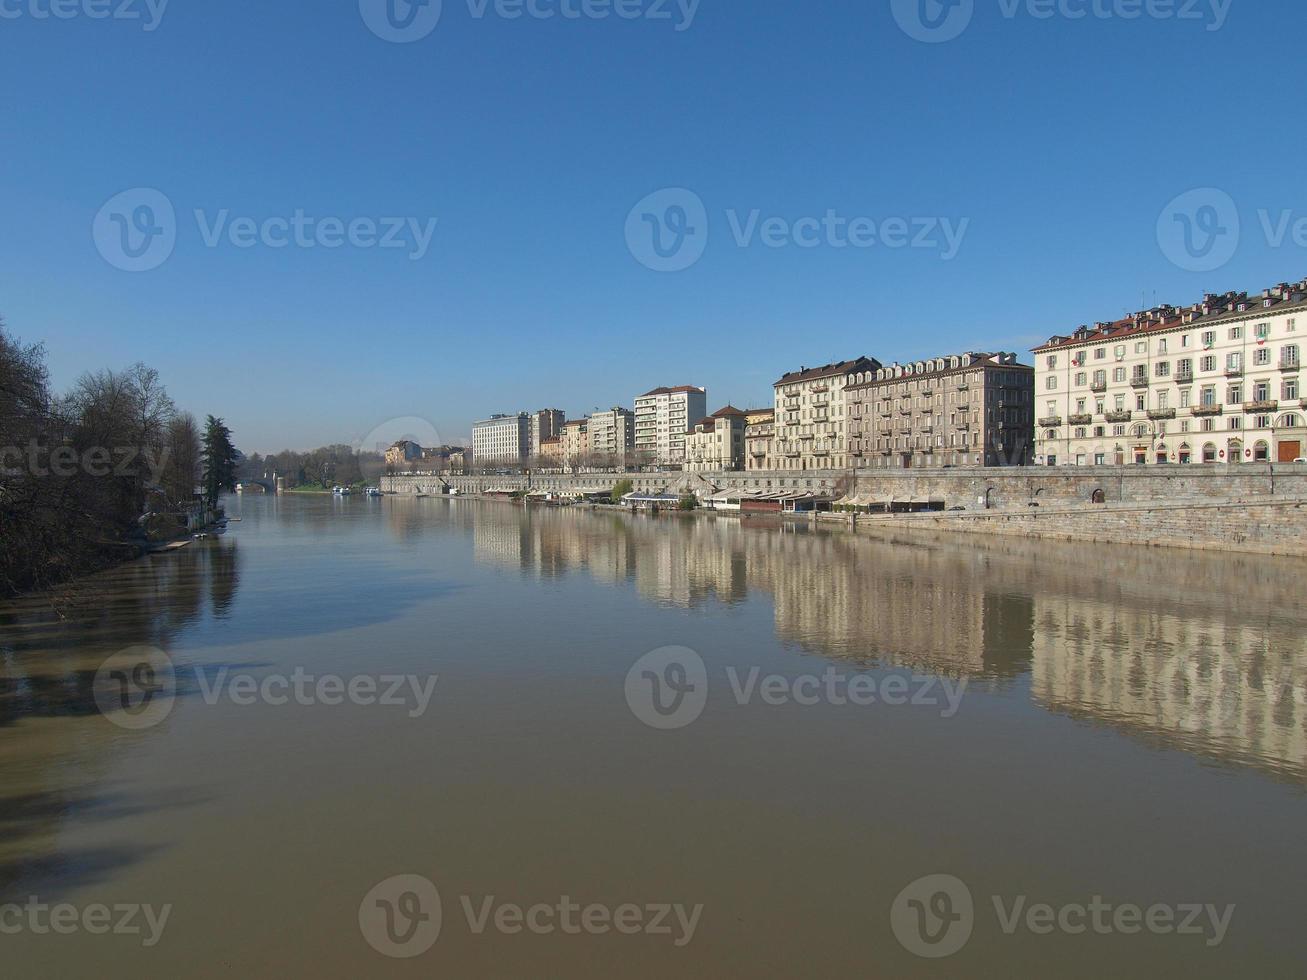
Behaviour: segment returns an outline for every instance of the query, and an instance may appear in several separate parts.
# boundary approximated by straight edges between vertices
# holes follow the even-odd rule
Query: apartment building
[[[564,467],[568,470],[575,470],[590,463],[590,447],[588,429],[588,419],[566,421],[562,427],[561,446]]]
[[[847,388],[849,451],[854,467],[868,469],[1026,465],[1033,461],[1035,369],[1019,363],[1016,353],[980,353],[968,352],[856,372]]]
[[[537,457],[542,468],[553,471],[561,471],[564,467],[564,460],[563,437],[558,437],[541,440],[540,449]]]
[[[501,463],[515,466],[524,464],[531,452],[530,418],[525,412],[514,415],[495,415],[486,420],[475,422],[472,429],[473,455],[477,463]]]
[[[542,443],[546,440],[557,438],[561,436],[562,427],[565,421],[565,413],[557,409],[545,409],[532,413],[530,420],[530,456],[534,458],[542,456]]]
[[[471,471],[472,450],[466,447],[445,445],[444,446],[422,449],[421,460],[418,468],[425,472],[449,473],[460,475]]]
[[[1055,336],[1035,350],[1037,427],[1036,462],[1044,465],[1213,464],[1293,460],[1304,456],[1307,446],[1301,352],[1307,325],[1307,280],[1266,289],[1260,296],[1239,292],[1206,295],[1202,302],[1183,308],[1161,305],[1120,320],[1081,327],[1069,336]]]
[[[745,469],[750,470],[771,470],[776,468],[773,457],[775,429],[775,410],[771,408],[746,410],[745,429]]]
[[[607,411],[596,412],[590,416],[588,426],[589,452],[596,465],[624,467],[633,460],[635,449],[635,415],[630,409],[614,407]]]
[[[686,434],[686,457],[684,466],[687,471],[705,472],[736,471],[745,469],[745,445],[746,413],[729,405],[696,423],[692,432]]]
[[[402,471],[407,469],[413,462],[422,458],[423,448],[413,440],[399,440],[386,449],[384,456],[387,469],[395,471]]]
[[[866,356],[813,368],[802,367],[797,371],[786,374],[774,384],[775,406],[775,438],[773,449],[775,468],[788,470],[841,469],[849,465],[845,392],[852,376],[881,368],[880,362]]]
[[[707,415],[706,388],[690,386],[659,387],[636,398],[634,406],[634,435],[636,452],[641,461],[661,465],[679,465],[685,461],[685,436],[697,421]]]

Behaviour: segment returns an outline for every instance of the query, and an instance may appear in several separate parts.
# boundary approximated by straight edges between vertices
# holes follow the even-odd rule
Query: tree
[[[633,492],[634,488],[633,482],[627,478],[618,482],[611,492],[611,499],[614,504],[620,504],[625,495]]]
[[[234,490],[239,454],[231,442],[231,432],[221,419],[208,415],[202,442],[203,477],[202,482],[206,502],[210,508],[215,507],[221,492]]]

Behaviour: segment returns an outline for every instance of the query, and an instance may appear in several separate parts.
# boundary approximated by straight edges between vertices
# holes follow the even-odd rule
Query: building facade
[[[775,402],[775,439],[773,445],[774,468],[787,470],[842,469],[849,465],[845,390],[852,375],[878,370],[881,363],[866,356],[810,369],[805,367],[785,375],[774,384]]]
[[[561,446],[564,468],[573,471],[588,465],[590,458],[590,450],[588,430],[588,419],[566,421],[562,429]]]
[[[421,467],[424,471],[461,475],[471,471],[472,450],[464,446],[447,446],[423,449]]]
[[[1069,336],[1055,336],[1036,350],[1036,463],[1051,466],[1214,464],[1293,460],[1307,455],[1307,414],[1302,371],[1303,331],[1307,331],[1307,280],[1293,284],[1283,283],[1253,297],[1244,292],[1207,295],[1202,302],[1185,308],[1162,306],[1140,311],[1122,320],[1081,327]]]
[[[563,438],[560,436],[542,440],[538,457],[539,464],[542,468],[553,471],[561,471],[564,466],[564,459]]]
[[[486,420],[475,422],[472,429],[473,457],[478,465],[499,463],[514,466],[523,465],[531,453],[531,429],[530,418],[525,412],[515,415],[496,415]]]
[[[1032,367],[1018,363],[1016,353],[964,353],[856,372],[847,388],[849,449],[855,467],[866,469],[898,469],[914,467],[1027,465],[1033,461],[1034,397],[1035,373]]]
[[[545,440],[557,438],[561,435],[562,427],[565,421],[565,413],[557,409],[544,409],[531,414],[530,419],[530,456],[534,458],[542,455],[542,444]]]
[[[589,452],[595,465],[624,467],[632,461],[635,450],[635,417],[631,410],[619,406],[604,412],[596,412],[590,416],[588,426]]]
[[[706,388],[687,386],[657,388],[636,398],[634,408],[634,436],[636,452],[641,462],[668,465],[684,464],[685,458],[685,437],[696,422],[706,416]]]
[[[745,469],[750,470],[771,470],[776,468],[773,457],[775,429],[775,409],[746,409],[745,444]]]
[[[686,458],[684,466],[687,471],[737,471],[745,469],[745,445],[746,413],[729,405],[698,422],[686,437]]]
[[[421,459],[423,454],[423,448],[415,442],[408,440],[401,440],[396,442],[385,451],[385,462],[387,469],[399,471],[407,470],[416,461]]]

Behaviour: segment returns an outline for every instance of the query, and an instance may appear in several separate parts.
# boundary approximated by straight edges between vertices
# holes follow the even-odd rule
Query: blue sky
[[[771,382],[785,370],[868,353],[888,362],[963,349],[1026,349],[1054,333],[1122,314],[1146,301],[1191,303],[1205,290],[1252,289],[1307,275],[1307,243],[1291,223],[1307,218],[1302,125],[1302,3],[1287,0],[1155,0],[1154,16],[1128,17],[1144,0],[975,0],[960,36],[928,44],[909,35],[917,0],[700,0],[691,17],[673,0],[624,0],[633,18],[561,17],[582,0],[537,0],[556,16],[512,18],[479,0],[444,0],[438,24],[418,41],[391,43],[369,28],[361,3],[171,0],[152,30],[146,0],[112,0],[143,20],[87,15],[97,0],[67,0],[74,16],[45,18],[50,0],[0,1],[0,79],[4,80],[0,309],[13,333],[47,343],[55,383],[65,387],[83,370],[143,360],[159,369],[180,406],[225,416],[246,451],[356,441],[390,419],[417,416],[450,441],[488,413],[550,406],[575,416],[660,385],[708,385],[710,405],[769,403]],[[282,218],[405,219],[399,247],[237,247],[231,223]],[[124,272],[111,253],[115,195],[145,187],[159,190],[176,213],[167,261],[143,272]],[[1241,233],[1216,267],[1176,260],[1159,242],[1159,220],[1177,195],[1214,187],[1223,231],[1233,211]],[[689,214],[703,253],[682,271],[657,272],[641,261],[656,222],[672,241],[669,206],[686,197],[656,197],[626,232],[632,209],[649,194],[673,187],[691,190],[704,215]],[[858,248],[806,219],[862,220]],[[423,252],[413,228],[436,228]]]

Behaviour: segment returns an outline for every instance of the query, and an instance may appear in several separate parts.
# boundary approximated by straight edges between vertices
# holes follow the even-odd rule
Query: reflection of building
[[[881,364],[873,359],[861,357],[812,369],[804,367],[785,375],[775,383],[775,427],[774,458],[777,468],[791,470],[826,469],[843,469],[848,465],[845,390],[853,373],[878,370]]]
[[[696,423],[692,432],[686,434],[685,449],[685,469],[691,471],[736,471],[744,469],[744,440],[746,413],[729,405]]]
[[[1291,461],[1307,451],[1301,347],[1307,327],[1307,282],[1267,288],[1260,297],[1244,293],[1208,294],[1202,302],[1186,308],[1157,306],[1118,321],[1081,327],[1069,336],[1055,336],[1036,350],[1037,461],[1046,465],[1089,465],[1230,463],[1269,460]]]
[[[1034,372],[1030,367],[1018,364],[1016,354],[963,354],[857,372],[847,390],[849,449],[856,466],[866,468],[905,468],[913,466],[985,466],[1026,465],[1032,458]]]
[[[635,399],[635,448],[645,459],[660,464],[682,464],[685,458],[685,437],[695,422],[707,414],[706,389],[690,386],[656,388]]]
[[[473,456],[477,463],[502,463],[516,466],[525,462],[531,451],[530,417],[524,413],[516,415],[496,415],[487,420],[475,422],[473,426]]]

